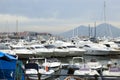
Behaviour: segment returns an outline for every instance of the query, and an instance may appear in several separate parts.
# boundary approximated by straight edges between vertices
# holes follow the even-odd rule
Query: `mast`
[[[16,32],[18,35],[18,20],[16,20]]]
[[[79,35],[79,27],[77,27],[77,38]]]
[[[90,37],[93,37],[93,28],[91,26],[90,31]]]
[[[106,31],[105,29],[105,34],[107,34],[107,30],[106,21],[106,2],[104,0],[104,21],[105,27]]]
[[[16,20],[16,33],[17,41],[19,37],[18,30],[18,20]]]
[[[95,29],[94,27],[94,38],[96,38],[96,21],[94,24]]]
[[[88,31],[88,35],[90,39],[91,33],[90,28],[91,30],[90,25],[89,23],[88,28],[89,26]]]
[[[75,35],[75,29],[74,27],[72,36],[74,37]]]
[[[7,19],[5,27],[6,33],[6,37],[5,37],[8,43],[9,35],[9,30],[8,21]]]
[[[107,27],[106,16],[106,1],[104,1],[104,21],[106,29],[105,33],[112,37],[112,34],[111,29],[108,25]]]

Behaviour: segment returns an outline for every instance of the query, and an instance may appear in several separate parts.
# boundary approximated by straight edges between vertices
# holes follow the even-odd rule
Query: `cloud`
[[[11,23],[15,22],[16,20],[20,20],[19,21],[24,23],[25,22],[39,22],[37,21],[41,22],[45,22],[58,21],[54,18],[30,18],[23,16],[19,16],[7,14],[0,14],[0,22],[4,22],[7,21]]]
[[[61,32],[69,29],[71,27],[68,21],[66,20],[61,19],[57,19],[56,17],[58,13],[56,11],[52,18],[31,18],[24,16],[19,16],[7,14],[0,14],[0,25],[3,24],[1,27],[3,27],[3,30],[1,31],[5,31],[4,28],[6,25],[6,24],[9,25],[9,29],[12,29],[8,31],[15,31],[16,29],[16,22],[18,19],[18,28],[19,26],[18,30],[19,29],[18,31],[36,31],[40,32],[38,31],[43,32]],[[6,23],[7,22],[9,23]],[[69,28],[68,27],[69,25]]]
[[[6,21],[7,21],[9,26],[8,30],[9,29],[8,31],[16,31],[16,21],[17,19],[19,23],[18,24],[19,30],[17,31],[33,31],[42,32],[59,33],[64,32],[68,30],[72,29],[81,25],[86,25],[87,27],[90,23],[91,26],[94,26],[94,22],[92,21],[88,21],[82,20],[78,18],[66,19],[61,19],[56,16],[60,14],[59,13],[57,10],[53,15],[53,17],[45,18],[32,18],[24,16],[20,16],[7,14],[0,14],[0,23],[1,29],[0,31],[6,31],[5,28]],[[110,24],[114,24],[115,25],[120,26],[119,22],[110,22]],[[97,20],[96,25],[100,25],[98,24],[102,23],[102,21],[98,21]],[[4,25],[1,25],[2,24]]]
[[[2,22],[9,21],[7,22],[12,23],[19,19],[20,21],[25,22],[30,21],[30,19],[26,17],[22,16],[11,15],[7,14],[0,14],[0,22]]]

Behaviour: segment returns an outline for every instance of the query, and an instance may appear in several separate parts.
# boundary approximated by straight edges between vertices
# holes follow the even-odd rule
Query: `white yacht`
[[[65,57],[67,55],[64,55],[70,52],[64,47],[56,47],[56,49],[54,51],[54,56],[57,57]]]
[[[87,51],[86,52],[85,54],[92,55],[108,55],[110,51],[109,50],[105,45],[100,44],[96,43],[91,43],[93,44],[85,44],[83,48]]]
[[[111,41],[103,41],[101,42],[100,43],[100,44],[104,44],[109,50],[110,51],[109,54],[112,55],[116,54],[120,54],[120,48],[115,42]]]
[[[85,50],[83,49],[78,48],[73,44],[69,42],[57,41],[54,43],[57,47],[61,47],[69,51],[67,52],[69,53],[63,54],[66,56],[82,56],[85,52]]]
[[[10,47],[3,43],[1,43],[0,46],[0,51],[14,56],[16,55],[16,53],[10,49]]]
[[[118,45],[119,48],[120,46],[120,38],[118,38],[120,37],[116,38],[112,41]]]
[[[86,50],[85,54],[90,55],[108,55],[110,51],[105,45],[97,43],[94,43],[90,41],[78,41],[76,44],[77,47],[81,47]]]
[[[55,57],[65,57],[65,54],[68,53],[68,50],[62,47],[58,47],[54,45],[56,44],[46,44],[48,45],[44,45],[48,50],[52,50],[53,52],[52,56]]]
[[[27,58],[35,56],[33,55],[35,54],[31,51],[25,48],[24,46],[20,45],[10,45],[11,50],[19,57],[17,58]]]
[[[51,57],[53,53],[53,50],[48,49],[43,46],[42,44],[35,44],[27,46],[27,49],[29,49],[34,52],[35,52],[36,57],[37,56],[46,57]]]

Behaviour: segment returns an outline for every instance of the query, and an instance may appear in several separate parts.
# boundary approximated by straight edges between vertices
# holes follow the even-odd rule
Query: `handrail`
[[[95,78],[93,79],[98,80],[100,77],[100,80],[105,80],[105,78],[114,78],[115,77],[120,78],[120,76],[109,76],[97,75],[89,75],[85,74],[87,75],[72,75],[75,76],[85,79],[83,78]],[[58,76],[70,76],[67,74],[42,74],[43,75],[49,75],[53,77]],[[38,75],[38,79],[40,80],[41,73],[40,75],[40,72]],[[27,78],[29,75],[37,75],[35,74],[27,74]]]

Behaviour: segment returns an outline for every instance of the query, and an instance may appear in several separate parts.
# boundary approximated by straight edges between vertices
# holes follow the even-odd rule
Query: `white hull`
[[[44,80],[50,78],[52,74],[55,72],[53,70],[46,71],[42,69],[39,69],[39,74],[38,73],[36,73],[37,71],[34,70],[32,71],[32,70],[29,71],[29,70],[26,70],[26,74],[28,79],[30,79],[30,80],[38,80],[40,78],[41,80]],[[34,72],[35,71],[35,72]],[[38,75],[39,75],[39,76]]]
[[[36,56],[45,57],[50,57],[55,53],[51,52],[36,52],[35,56],[36,54]]]
[[[58,51],[54,52],[54,55],[52,56],[57,57],[65,57],[70,53],[66,52],[56,52]]]
[[[88,50],[84,53],[87,55],[109,55],[109,51],[105,51],[97,50]]]
[[[115,51],[111,51],[110,50],[109,55],[115,55],[120,54],[120,51],[116,50],[117,51],[113,50]]]
[[[103,78],[106,80],[120,80],[120,77],[117,76],[120,76],[120,71],[113,71],[105,70],[104,72],[103,70],[103,74],[102,72],[103,76],[108,76]],[[111,76],[113,77],[108,77]]]
[[[66,56],[83,56],[85,52],[86,51],[69,51],[69,54]]]
[[[15,54],[19,57],[17,58],[29,58],[35,56],[34,54],[23,54],[19,53],[21,54]]]

